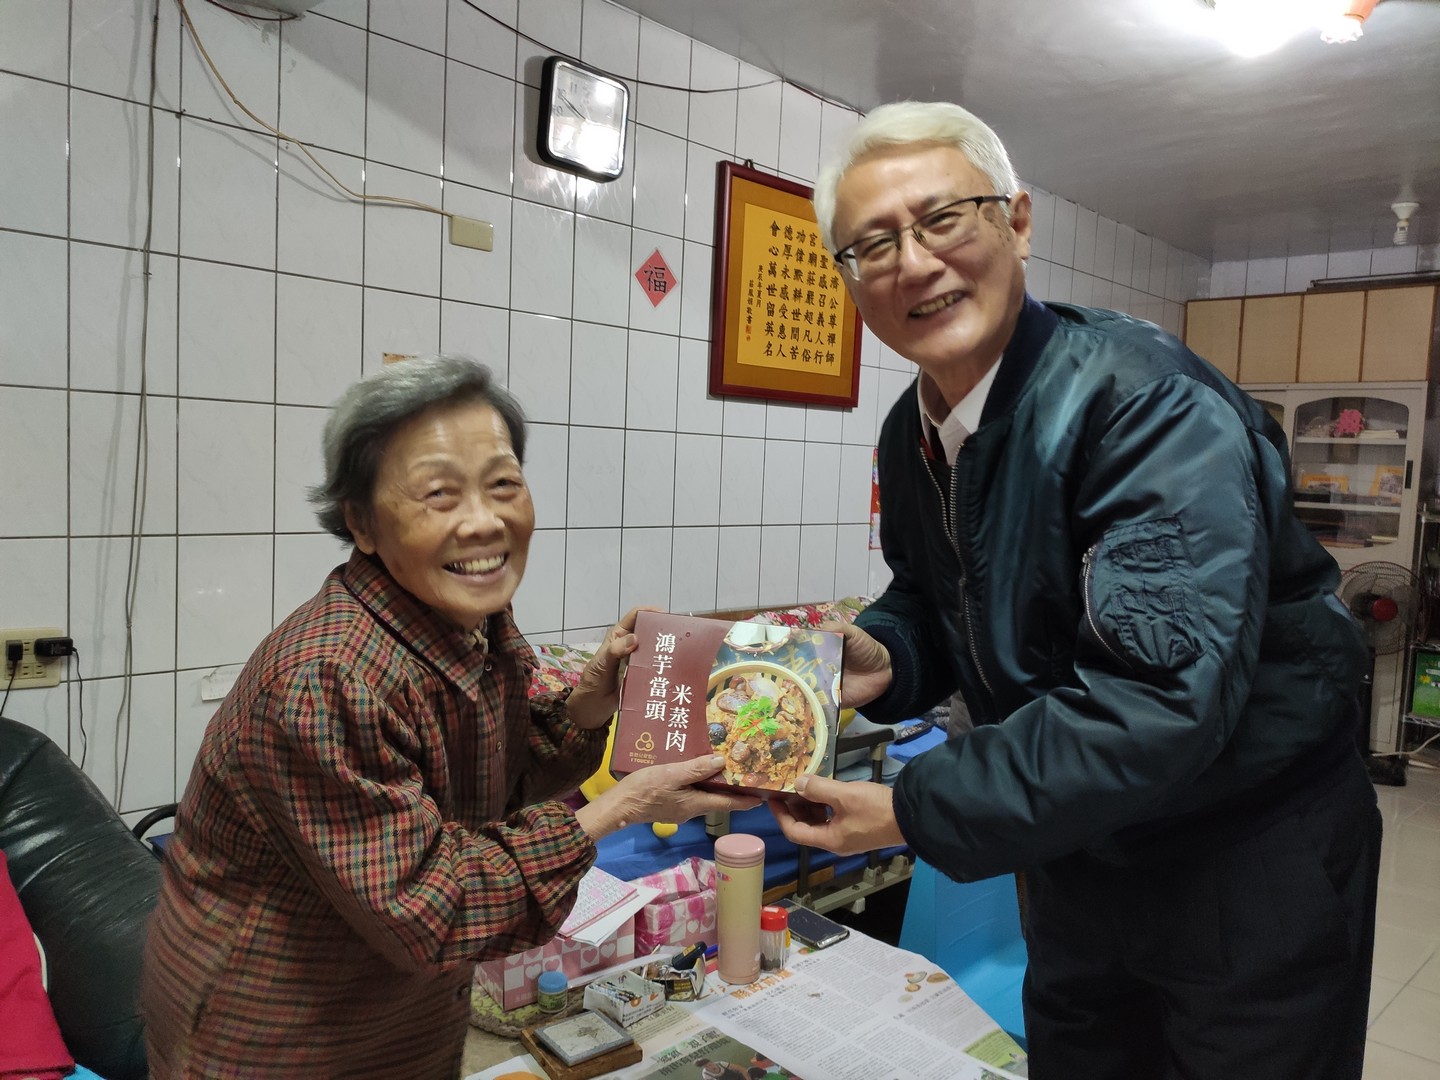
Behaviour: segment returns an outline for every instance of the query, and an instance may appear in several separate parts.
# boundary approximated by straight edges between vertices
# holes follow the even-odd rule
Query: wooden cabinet
[[[1207,360],[1225,375],[1233,381],[1238,379],[1242,312],[1243,300],[1236,299],[1192,300],[1187,306],[1185,333],[1185,344],[1194,352]]]
[[[1428,379],[1431,353],[1435,344],[1437,285],[1428,285],[1191,301],[1187,306],[1185,342],[1229,378],[1243,385],[1305,383],[1416,382]]]
[[[1239,382],[1244,383],[1287,383],[1296,381],[1300,337],[1302,297],[1297,294],[1248,298],[1244,301],[1239,358]]]
[[[1365,323],[1366,294],[1360,291],[1305,294],[1303,298],[1298,378],[1301,383],[1352,383],[1361,380],[1361,354]]]
[[[1369,290],[1366,294],[1366,311],[1361,372],[1362,381],[1413,381],[1427,379],[1435,316],[1436,285]]]

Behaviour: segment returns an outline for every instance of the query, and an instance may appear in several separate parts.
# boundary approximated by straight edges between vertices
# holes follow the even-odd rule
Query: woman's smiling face
[[[504,419],[484,401],[434,407],[408,420],[392,434],[385,448],[367,516],[351,506],[346,508],[347,523],[361,552],[377,556],[397,582],[416,598],[467,632],[510,604],[522,578],[534,525],[534,506]]]

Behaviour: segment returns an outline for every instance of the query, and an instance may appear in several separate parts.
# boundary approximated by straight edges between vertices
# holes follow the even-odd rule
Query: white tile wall
[[[760,602],[769,605],[782,605],[797,602],[799,597],[800,529],[799,525],[764,525],[761,530],[760,573]]]
[[[448,35],[444,48],[449,58],[510,78],[515,75],[517,36],[514,31],[517,13],[517,0],[448,0]],[[367,5],[367,0],[354,0],[363,11]],[[489,18],[476,7],[494,16]],[[328,0],[327,6],[336,1]]]
[[[181,202],[180,249],[181,255],[272,270],[276,268],[277,172],[277,138],[188,117],[181,124]]]
[[[7,0],[0,38],[0,424],[0,587],[8,620],[69,628],[86,678],[83,740],[78,685],[14,693],[6,711],[56,737],[112,797],[122,787],[127,811],[176,797],[213,707],[199,701],[199,680],[213,666],[239,663],[347,552],[315,524],[305,490],[317,480],[324,408],[387,352],[456,351],[484,359],[521,400],[531,420],[526,466],[538,522],[515,611],[536,640],[594,632],[636,602],[694,611],[880,590],[889,573],[868,545],[871,457],[877,426],[913,377],[910,364],[864,335],[858,407],[844,410],[707,395],[716,162],[745,159],[808,183],[857,115],[603,0],[419,0],[403,5],[324,0],[305,18],[276,27],[199,4],[189,12],[226,79],[253,111],[300,139],[351,190],[412,198],[495,224],[492,253],[448,246],[440,217],[346,197],[291,143],[262,130],[223,95],[170,4],[161,4],[153,200],[147,189],[148,20],[141,3],[69,0],[69,20],[54,14],[62,0]],[[1166,318],[1209,267],[1053,193],[1037,191],[1030,287],[1041,297],[1089,299]],[[533,155],[541,60],[553,47],[633,81],[626,172],[604,185],[541,166]],[[657,248],[680,281],[658,308],[643,296],[633,273]],[[125,687],[125,583],[133,555],[136,577],[129,732],[117,720]],[[143,516],[134,517],[142,384],[144,389]],[[147,223],[152,235],[147,323],[141,250]],[[1366,268],[1398,262],[1362,252]]]
[[[69,96],[64,86],[0,72],[0,99],[8,104],[0,113],[0,145],[6,146],[6,153],[0,156],[0,227],[31,230],[52,235],[65,235],[67,212],[67,109]]]
[[[1213,298],[1253,295],[1269,293],[1293,293],[1306,291],[1312,281],[1327,278],[1359,278],[1433,270],[1440,266],[1440,245],[1408,245],[1356,250],[1349,249],[1279,258],[1219,261],[1211,265],[1206,295]]]
[[[616,615],[619,605],[620,551],[621,529],[582,529],[570,528],[566,537],[564,614],[565,626],[586,627],[601,624]]]
[[[278,235],[276,248],[277,266],[280,271],[360,284],[363,279],[365,206],[336,190],[313,161],[290,148],[283,148],[280,156],[277,205]],[[352,191],[364,191],[364,159],[315,149],[313,155],[334,177]]]
[[[629,335],[629,357],[626,383],[627,395],[624,422],[628,428],[668,432],[676,430],[677,371],[679,338],[661,334],[631,331]]]
[[[366,285],[433,296],[440,292],[442,219],[434,215],[426,215],[418,220],[416,212],[407,207],[371,203],[365,207],[363,272]],[[442,195],[441,180],[373,163],[366,166],[366,191],[387,194],[431,205],[439,205]]]
[[[571,426],[569,442],[569,495],[565,523],[571,528],[619,527],[622,523],[623,516],[625,445],[625,432],[618,428],[595,428]]]
[[[276,304],[277,275],[271,272],[219,263],[182,258],[180,268],[178,344],[178,391],[183,396],[266,402],[275,400]]]
[[[670,606],[674,611],[701,612],[716,609],[720,529],[714,525],[704,527],[678,528],[674,529],[674,557],[670,589]]]
[[[68,314],[67,245],[62,239],[18,233],[0,232],[0,325],[9,329],[4,350],[0,352],[0,379],[6,383],[36,386],[64,387],[66,380]]]
[[[282,35],[273,33],[273,25],[241,17],[211,4],[187,6],[190,18],[231,91],[266,123],[274,125],[278,118],[279,46]],[[240,110],[221,87],[188,34],[181,37],[181,105],[189,116],[260,130],[259,125]]]
[[[678,530],[663,528],[624,529],[622,536],[620,591],[618,609],[622,612],[641,605],[667,609],[671,607],[670,588],[671,583],[672,549]],[[688,553],[682,553],[682,559],[688,559]]]
[[[1177,335],[1183,328],[1183,302],[1200,294],[1211,269],[1200,256],[1181,250],[1052,193],[1031,186],[1033,223],[1030,258],[1027,265],[1027,288],[1039,299],[1119,310],[1156,323]]]

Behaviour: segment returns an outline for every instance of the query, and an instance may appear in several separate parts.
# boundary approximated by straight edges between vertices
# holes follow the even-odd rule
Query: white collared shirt
[[[986,402],[999,366],[998,358],[960,402],[941,420],[937,420],[930,409],[933,404],[938,412],[944,405],[944,400],[931,378],[922,372],[917,382],[917,393],[922,429],[928,433],[932,429],[937,432],[948,465],[953,466],[958,450],[972,432],[978,428]]]

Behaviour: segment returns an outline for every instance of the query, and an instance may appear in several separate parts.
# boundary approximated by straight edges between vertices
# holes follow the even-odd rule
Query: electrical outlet
[[[0,652],[0,659],[3,663],[3,677],[0,681],[0,694],[7,689],[39,688],[56,686],[60,683],[61,658],[40,658],[36,656],[34,647],[36,639],[63,636],[63,630],[55,627],[39,628],[0,629],[0,640],[7,648]],[[8,644],[17,640],[22,643],[22,654],[18,664],[11,664],[8,659]]]
[[[486,251],[493,251],[494,233],[493,223],[455,215],[450,220],[450,242],[455,245]]]

